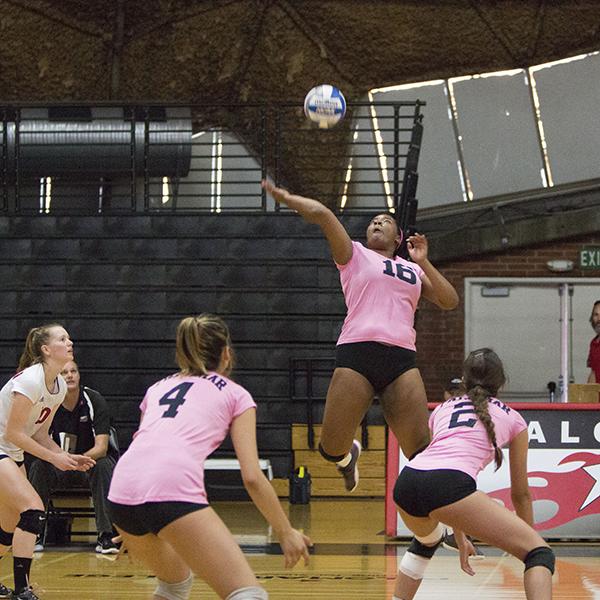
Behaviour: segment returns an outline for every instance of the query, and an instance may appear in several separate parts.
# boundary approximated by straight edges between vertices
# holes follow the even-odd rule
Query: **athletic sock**
[[[13,557],[14,580],[15,588],[15,593],[19,593],[28,588],[29,584],[29,576],[32,560],[32,558]]]
[[[352,460],[352,456],[351,452],[347,452],[349,453],[341,460],[336,463],[339,467],[346,467],[351,461]]]

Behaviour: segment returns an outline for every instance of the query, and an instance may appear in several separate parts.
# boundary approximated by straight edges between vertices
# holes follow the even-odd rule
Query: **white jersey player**
[[[0,598],[11,598],[15,600],[39,600],[29,585],[29,574],[36,537],[43,531],[45,516],[42,500],[28,481],[22,461],[24,451],[49,462],[61,470],[88,470],[95,463],[90,457],[67,454],[47,435],[54,414],[66,395],[66,384],[60,373],[64,365],[73,359],[73,344],[64,328],[56,323],[30,329],[19,365],[19,372],[8,381],[0,391],[0,498],[0,559],[12,544],[15,590],[13,596],[11,591],[0,583]]]

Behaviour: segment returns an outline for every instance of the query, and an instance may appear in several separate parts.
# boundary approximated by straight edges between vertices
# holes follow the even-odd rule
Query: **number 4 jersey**
[[[409,466],[418,470],[451,469],[462,471],[476,479],[477,475],[494,457],[493,448],[485,428],[475,413],[474,407],[468,396],[451,398],[435,408],[430,417],[429,423],[432,434],[432,441],[426,449],[409,462]],[[497,443],[498,447],[504,447],[520,432],[527,429],[527,424],[519,413],[495,398],[490,398],[488,403],[490,415],[494,424]]]
[[[64,379],[59,374],[55,382],[55,389],[49,392],[46,386],[43,365],[39,363],[27,368],[13,376],[3,387],[0,391],[0,454],[6,454],[16,461],[23,461],[23,450],[8,442],[5,438],[6,427],[13,401],[14,393],[19,393],[27,397],[32,402],[32,409],[25,426],[25,433],[30,436],[37,432],[51,415],[55,407],[63,402],[67,389]]]
[[[424,271],[418,265],[398,257],[390,259],[353,241],[352,246],[353,250],[351,260],[344,265],[337,265],[346,304],[348,311],[337,344],[364,342],[378,342],[415,351],[414,315],[421,293],[421,279]]]
[[[141,404],[142,420],[130,446],[116,465],[108,497],[113,502],[128,505],[136,505],[148,502],[179,501],[207,503],[204,481],[204,461],[224,440],[234,419],[249,409],[255,409],[256,405],[248,391],[225,376],[212,372],[204,376],[185,376],[178,374],[165,378],[149,388]]]

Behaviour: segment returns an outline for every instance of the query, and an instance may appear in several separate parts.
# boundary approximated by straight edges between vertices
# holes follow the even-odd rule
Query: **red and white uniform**
[[[421,281],[424,271],[417,265],[399,257],[387,258],[357,242],[352,242],[353,253],[350,261],[344,265],[336,265],[340,273],[340,279],[348,311],[337,344],[364,342],[378,342],[415,351],[414,315],[421,293]]]
[[[55,408],[62,403],[67,391],[67,385],[62,376],[58,375],[55,381],[55,390],[49,391],[46,387],[43,364],[37,363],[14,375],[0,390],[0,454],[5,454],[16,461],[23,461],[23,450],[6,440],[4,436],[15,393],[19,393],[27,397],[32,402],[32,408],[24,430],[27,435],[33,436],[53,413]]]
[[[410,468],[420,470],[450,469],[463,471],[475,479],[480,471],[494,459],[494,450],[484,426],[475,413],[473,405],[468,396],[452,398],[437,406],[431,414],[429,422],[432,433],[432,440],[428,447],[407,464]],[[489,398],[489,412],[495,427],[497,446],[504,447],[517,435],[528,428],[526,422],[518,412],[495,398]]]
[[[113,502],[128,505],[137,505],[147,502],[180,501],[199,503],[208,503],[204,483],[204,461],[224,440],[234,419],[249,409],[255,409],[256,405],[248,391],[228,378],[216,373],[210,373],[204,376],[184,376],[176,374],[159,381],[148,389],[141,404],[142,420],[130,446],[118,462],[114,471],[108,497]]]

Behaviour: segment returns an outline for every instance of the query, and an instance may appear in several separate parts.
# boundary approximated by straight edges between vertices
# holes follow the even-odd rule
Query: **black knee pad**
[[[555,556],[553,551],[548,547],[544,546],[535,548],[528,553],[524,559],[525,571],[533,567],[540,566],[545,566],[553,575],[555,570]]]
[[[441,543],[443,538],[439,542],[433,546],[427,546],[423,544],[418,540],[414,536],[411,543],[407,549],[407,552],[420,556],[427,559],[431,559],[434,554]]]
[[[13,537],[13,533],[11,533],[4,531],[0,526],[0,545],[7,546],[7,547],[12,545]]]
[[[45,512],[41,510],[30,509],[20,513],[20,519],[17,525],[17,527],[24,531],[35,534],[36,536],[41,534],[44,529],[46,519]]]
[[[318,449],[322,457],[327,461],[336,463],[344,459],[347,455],[348,454],[345,454],[337,456],[330,455],[324,451],[323,447],[322,446],[319,442]]]

